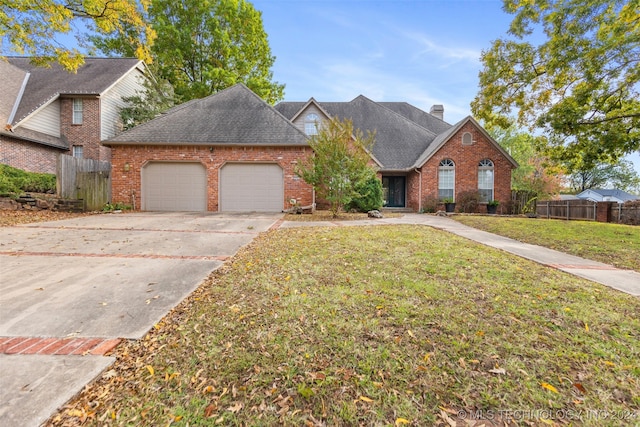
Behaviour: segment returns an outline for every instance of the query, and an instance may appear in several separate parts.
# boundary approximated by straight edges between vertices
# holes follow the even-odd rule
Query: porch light
[[[127,163],[129,162],[125,163],[123,168],[124,170],[124,172],[129,172],[131,167],[129,163]]]

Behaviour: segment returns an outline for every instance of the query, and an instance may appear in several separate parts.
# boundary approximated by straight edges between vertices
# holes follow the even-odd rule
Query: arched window
[[[494,200],[494,165],[492,161],[488,159],[483,159],[485,160],[480,161],[478,167],[478,188],[480,195],[480,201],[485,203]]]
[[[441,200],[449,200],[454,201],[455,179],[455,163],[450,159],[444,159],[439,163],[438,174],[438,198]]]
[[[464,132],[462,136],[462,144],[465,145],[472,145],[473,143],[472,134],[469,132]]]
[[[313,113],[311,113],[306,115],[305,119],[304,124],[305,133],[310,136],[318,134],[318,129],[320,122],[319,116]]]

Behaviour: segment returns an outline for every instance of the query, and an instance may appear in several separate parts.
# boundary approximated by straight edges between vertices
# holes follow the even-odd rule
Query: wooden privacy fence
[[[629,201],[623,204],[608,201],[602,202],[593,202],[586,200],[551,200],[549,201],[538,201],[536,211],[536,213],[539,217],[572,220],[589,220],[603,222],[614,222],[631,225],[640,225],[640,200],[636,201]]]
[[[57,162],[57,187],[58,197],[69,199],[79,199],[84,201],[84,206],[85,210],[101,210],[111,199],[110,162],[76,158],[66,155],[59,155]]]
[[[595,221],[597,217],[597,207],[598,203],[585,200],[579,199],[577,200],[560,200],[538,201],[536,205],[536,214],[541,217],[571,220],[591,220]]]

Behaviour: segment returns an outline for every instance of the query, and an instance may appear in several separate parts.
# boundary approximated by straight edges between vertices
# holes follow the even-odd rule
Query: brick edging
[[[43,355],[95,355],[102,356],[115,348],[123,339],[87,338],[70,338],[40,337],[0,337],[0,354]]]

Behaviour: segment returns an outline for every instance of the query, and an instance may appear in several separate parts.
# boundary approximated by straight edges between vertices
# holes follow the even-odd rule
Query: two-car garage
[[[201,162],[153,162],[146,163],[142,170],[142,209],[149,211],[206,211],[208,198],[207,170]],[[276,163],[227,163],[218,170],[219,178],[219,211],[232,212],[279,212],[283,209],[284,195],[284,177],[282,168]]]

